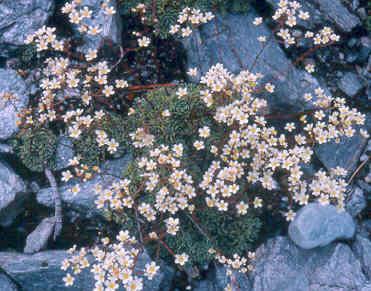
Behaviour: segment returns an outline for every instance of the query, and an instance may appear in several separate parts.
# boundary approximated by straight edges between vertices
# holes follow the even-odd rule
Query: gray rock
[[[54,0],[19,0],[15,1],[11,0],[4,0],[0,2],[0,55],[6,56],[9,52],[11,50],[19,46],[23,45],[27,36],[33,33],[45,24],[49,16],[53,13],[54,7]]]
[[[363,286],[360,290],[361,291],[371,291],[371,283],[365,283],[367,284]]]
[[[325,16],[327,18],[333,22],[338,28],[344,32],[351,32],[355,28],[361,24],[360,20],[357,16],[353,14],[344,6],[340,0],[308,0],[317,5],[318,5],[319,9]]]
[[[309,280],[302,271],[305,260],[302,256],[306,253],[302,251],[286,238],[282,237],[278,237],[274,239],[268,240],[268,242],[258,248],[256,252],[256,261],[255,268],[252,275],[253,281],[253,291],[284,290],[288,291],[301,290],[308,290]]]
[[[311,18],[307,21],[298,20],[298,25],[303,27],[307,29],[312,29],[317,27],[326,25],[328,21],[334,23],[341,31],[345,32],[349,32],[361,24],[360,20],[357,16],[352,13],[344,6],[340,0],[299,0],[303,11],[309,12]],[[280,0],[267,0],[268,4],[269,3],[276,9]]]
[[[61,170],[67,168],[69,165],[69,160],[73,158],[74,156],[73,144],[70,138],[67,137],[62,135],[58,137],[56,153],[56,170]]]
[[[271,239],[263,245],[259,247],[256,253],[256,262],[255,269],[252,274],[253,288],[254,291],[296,291],[300,290],[307,291],[330,290],[335,291],[359,290],[367,284],[366,278],[362,271],[360,263],[355,257],[349,247],[343,243],[333,244],[326,247],[313,250],[303,250],[294,245],[288,238],[282,237]]]
[[[247,275],[239,272],[234,271],[232,274],[233,279],[233,283],[232,285],[233,291],[242,290],[252,290],[252,288],[251,284]],[[231,281],[230,277],[227,274],[227,270],[225,266],[216,265],[215,270],[215,279],[216,287],[220,290],[224,290]]]
[[[0,226],[9,226],[13,221],[19,213],[23,212],[23,204],[25,200],[26,196],[25,191],[26,191],[26,187],[23,181],[6,163],[0,162]]]
[[[357,225],[357,235],[360,235],[364,237],[371,237],[371,219],[367,219],[362,221]]]
[[[196,282],[194,288],[191,290],[200,291],[217,291],[226,290],[227,285],[231,283],[231,276],[227,276],[227,268],[224,266],[215,263],[215,268],[212,268],[212,271],[209,271],[207,278],[204,280]],[[247,291],[252,290],[251,284],[247,275],[239,272],[233,271],[232,274],[233,281],[232,288],[233,291],[242,290]]]
[[[298,212],[294,220],[290,223],[288,232],[290,237],[294,242],[296,244],[302,248],[306,249],[310,249],[321,246],[325,246],[338,239],[350,239],[354,235],[356,226],[351,216],[345,211],[339,212],[334,205],[323,206],[318,203],[309,203],[309,204],[301,208]]]
[[[102,27],[102,31],[99,35],[95,36],[87,35],[85,32],[82,36],[84,41],[84,45],[78,49],[84,53],[88,51],[88,49],[97,49],[101,45],[104,40],[110,40],[117,44],[121,44],[122,36],[121,38],[122,30],[122,26],[120,17],[118,12],[112,16],[106,15],[101,7],[102,0],[83,0],[82,5],[87,7],[92,10],[92,17],[86,24],[98,25],[101,29]],[[114,6],[117,12],[117,6],[116,1],[110,1],[111,6]],[[79,34],[76,28],[76,33]]]
[[[17,291],[19,290],[15,283],[9,278],[6,274],[0,273],[0,286],[2,291]]]
[[[67,274],[61,268],[62,261],[70,256],[66,251],[59,250],[57,251],[47,251],[38,253],[31,255],[8,252],[0,252],[0,267],[16,281],[24,291],[38,291],[42,290],[49,291],[54,291],[93,290],[95,282],[92,273],[87,269],[83,270],[79,275],[75,276],[75,281],[72,287],[64,287],[63,277]],[[171,280],[174,273],[169,271],[169,267],[165,267],[165,269],[161,269],[157,275],[151,280],[144,279],[144,291],[168,291],[165,284],[167,280]],[[142,271],[146,263],[150,262],[151,260],[148,254],[144,252],[139,257],[137,264],[137,269]]]
[[[370,237],[363,236],[358,234],[356,237],[355,241],[352,246],[352,247],[354,253],[360,261],[365,274],[367,275],[369,280],[371,280],[371,242],[369,238]]]
[[[272,32],[264,25],[254,26],[252,22],[257,15],[251,8],[248,15],[236,15],[226,14],[216,16],[214,20],[194,31],[190,37],[182,40],[187,53],[188,64],[188,68],[197,67],[203,76],[213,64],[222,63],[227,69],[233,73],[238,73],[242,70],[246,69],[264,74],[264,81],[270,81],[276,86],[275,93],[268,96],[271,109],[279,109],[287,111],[296,111],[311,107],[310,103],[304,101],[303,96],[305,92],[309,93],[320,86],[317,80],[311,75],[294,67],[281,48],[274,40],[261,52],[262,45],[257,39],[261,34],[269,38]],[[260,58],[255,62],[256,57],[261,51]],[[197,76],[200,77],[192,80],[197,81],[201,76]]]
[[[343,77],[339,80],[338,85],[341,91],[345,93],[347,95],[351,97],[353,97],[358,94],[363,87],[361,80],[358,76],[357,74],[350,72],[346,72]]]
[[[301,0],[297,1],[302,5],[302,10],[310,13],[310,20],[308,21],[304,21],[300,19],[297,19],[298,26],[304,27],[306,29],[313,29],[324,24],[325,20],[325,16],[319,10],[316,6],[314,2],[315,1],[307,0]],[[266,2],[270,4],[274,9],[277,9],[279,4],[280,0],[266,0]]]
[[[55,219],[54,217],[50,217],[42,220],[40,224],[33,231],[33,232],[28,235],[26,241],[26,245],[24,249],[24,253],[32,254],[40,251],[46,249],[49,239],[52,235],[54,230]]]
[[[74,210],[88,217],[100,216],[103,213],[97,208],[95,203],[96,197],[94,189],[96,185],[101,185],[103,188],[111,185],[114,181],[118,181],[122,173],[127,166],[131,159],[130,154],[123,157],[124,158],[106,162],[102,167],[102,174],[97,176],[86,182],[80,182],[76,181],[67,183],[60,187],[59,190],[63,203],[67,205],[69,209]],[[51,188],[43,188],[37,194],[37,201],[41,204],[53,208],[54,206],[54,202]],[[70,188],[75,184],[79,184],[80,188],[80,192],[75,195],[71,195]]]
[[[344,168],[350,176],[355,169],[359,161],[359,158],[367,142],[367,140],[358,134],[352,137],[341,137],[339,144],[334,141],[324,144],[319,145],[315,147],[315,153],[316,155],[326,168],[328,171],[338,166]]]
[[[26,89],[26,85],[24,81],[15,71],[10,69],[6,70],[4,69],[0,69],[0,135],[0,139],[6,139],[10,137],[19,130],[16,124],[17,119],[18,119],[17,115],[20,111],[22,109],[27,106],[28,102],[28,97]],[[9,101],[4,100],[3,95],[7,93],[12,94],[15,98],[15,100]],[[0,2],[0,9],[2,4]]]
[[[10,145],[6,144],[0,144],[0,153],[5,154],[9,154],[13,153],[13,149]]]
[[[144,289],[144,291],[166,291],[170,290],[170,285],[169,281],[171,282],[175,273],[175,270],[161,262],[159,271],[156,275],[152,280],[147,280],[149,279],[145,278],[143,283]],[[146,251],[140,255],[137,263],[136,268],[138,272],[144,270],[146,264],[151,262],[152,261],[150,257]]]
[[[358,187],[354,187],[351,191],[347,196],[346,207],[347,212],[353,217],[357,216],[362,210],[366,208],[367,204],[366,199],[364,193],[362,189]]]
[[[94,280],[91,274],[87,269],[77,276],[73,287],[65,287],[64,285],[63,278],[66,274],[61,268],[62,261],[69,256],[66,251],[46,251],[31,255],[8,252],[4,252],[0,253],[0,267],[16,281],[21,286],[22,290],[29,291],[38,291],[42,290],[49,291],[61,291],[84,290],[93,290],[94,284]]]
[[[356,290],[364,287],[368,283],[366,278],[362,271],[361,265],[352,252],[349,246],[342,244],[336,244],[333,249],[327,260],[318,269],[317,267],[312,275],[310,290]],[[320,261],[323,258],[319,258]]]
[[[219,291],[215,285],[211,280],[201,280],[203,281],[196,282],[194,288],[193,286],[192,290],[197,291]]]

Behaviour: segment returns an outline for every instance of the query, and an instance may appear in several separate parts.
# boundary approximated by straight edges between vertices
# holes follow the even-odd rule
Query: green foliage
[[[99,147],[96,138],[95,130],[104,130],[107,134],[109,138],[115,139],[120,145],[116,153],[117,155],[121,155],[125,153],[127,146],[127,128],[125,119],[121,116],[114,113],[110,113],[105,116],[100,122],[93,125],[89,130],[84,132],[80,138],[74,141],[74,144],[76,155],[80,155],[82,163],[91,166],[98,165],[107,158],[106,155],[107,154],[106,147]]]
[[[179,254],[184,252],[188,254],[192,263],[201,265],[209,263],[214,257],[207,251],[211,248],[215,248],[224,254],[231,257],[236,253],[243,256],[247,250],[251,250],[258,237],[261,227],[261,221],[257,218],[251,215],[239,216],[232,215],[228,213],[222,213],[214,209],[207,208],[201,211],[196,211],[196,215],[199,220],[198,224],[202,226],[202,230],[207,236],[207,237],[198,229],[192,221],[191,216],[182,216],[180,224],[182,226],[176,236],[167,236],[165,241],[174,252]],[[162,250],[161,255],[171,262],[173,260],[165,250]]]
[[[184,98],[178,98],[174,89],[160,89],[150,93],[143,99],[137,100],[133,106],[135,113],[129,117],[128,124],[131,131],[141,127],[145,127],[149,129],[151,134],[155,135],[157,143],[165,144],[184,143],[189,145],[193,137],[196,137],[199,126],[210,124],[211,120],[210,116],[207,112],[207,109],[199,97],[199,88],[192,85],[188,85],[188,95]],[[171,115],[163,118],[162,113],[168,109]]]
[[[224,254],[231,256],[235,253],[242,255],[246,250],[251,249],[252,245],[257,239],[261,227],[261,223],[259,219],[250,215],[239,216],[226,214],[221,214],[217,209],[208,209],[205,211],[200,211],[199,216],[200,216],[200,220],[205,227],[207,232],[214,238],[217,248],[222,250]]]
[[[26,45],[22,47],[21,46],[19,54],[21,62],[23,66],[29,68],[30,66],[31,65],[36,63],[37,61],[37,51],[35,46],[33,45]]]
[[[99,147],[97,142],[96,141],[96,137],[94,132],[93,130],[88,132],[83,133],[81,137],[78,139],[74,141],[74,147],[76,151],[76,154],[80,156],[81,158],[81,162],[89,166],[99,165],[100,161],[103,160],[104,156],[104,149]]]
[[[176,94],[176,90],[163,88],[149,93],[145,98],[137,100],[133,105],[133,109],[135,110],[135,114],[130,115],[128,119],[128,128],[129,132],[133,132],[138,128],[147,128],[151,134],[155,136],[156,143],[161,144],[172,145],[182,143],[184,147],[184,165],[191,170],[194,178],[200,178],[202,171],[208,167],[208,163],[212,158],[211,153],[201,153],[194,150],[193,144],[198,138],[198,132],[199,128],[206,125],[213,129],[213,121],[209,111],[200,98],[200,88],[193,85],[187,85],[188,95],[180,99]],[[212,130],[213,135],[209,140],[209,142],[220,139],[223,132]],[[165,110],[169,110],[171,116],[167,117],[161,116]],[[138,155],[143,153],[133,148],[131,151]]]
[[[202,173],[209,165],[212,158],[209,153],[204,152],[200,154],[193,148],[193,143],[198,137],[198,128],[207,125],[212,129],[210,141],[222,140],[225,130],[213,130],[216,125],[208,109],[200,99],[200,88],[192,85],[187,85],[188,95],[181,98],[177,97],[175,89],[160,89],[147,94],[145,98],[136,101],[133,105],[134,113],[128,117],[128,128],[130,132],[142,127],[145,128],[156,137],[156,143],[169,145],[180,143],[184,145],[185,156],[183,160],[188,171],[196,181],[201,177]],[[193,264],[204,264],[209,262],[212,258],[208,251],[211,248],[215,248],[230,256],[236,253],[242,255],[251,248],[258,237],[261,225],[260,220],[252,215],[236,216],[229,213],[225,213],[209,208],[198,210],[204,204],[203,197],[197,197],[196,202],[196,216],[199,224],[208,235],[208,238],[204,235],[187,214],[183,213],[176,217],[180,219],[180,229],[176,236],[167,235],[165,241],[174,252],[179,254],[184,252],[188,254]],[[129,167],[125,176],[132,181],[132,187],[140,183],[141,179],[134,161]],[[141,192],[140,202],[153,203],[153,197]],[[161,256],[167,258],[170,263],[173,259],[161,246]],[[165,117],[161,116],[164,110],[169,110],[171,116]],[[156,253],[158,246],[155,242],[151,247],[152,252]],[[140,151],[133,149],[137,156],[142,154]],[[133,188],[131,192],[137,192],[137,188]]]
[[[228,12],[235,13],[244,13],[248,11],[249,7],[248,1],[244,0],[181,0],[177,1],[171,0],[158,0],[156,3],[156,16],[158,20],[154,25],[156,30],[160,35],[161,37],[165,38],[169,36],[169,32],[170,26],[176,23],[179,13],[186,7],[196,8],[202,11],[208,11],[224,13]],[[122,0],[120,3],[120,9],[123,14],[128,14],[132,8],[137,6],[138,4],[143,3],[146,5],[147,9],[148,18],[152,20],[152,0]]]
[[[47,167],[51,169],[55,168],[56,164],[55,158],[57,145],[57,138],[53,132],[48,129],[36,128],[34,129],[27,129],[24,131],[20,132],[16,138],[13,142],[15,152],[25,166],[32,171],[41,172]]]

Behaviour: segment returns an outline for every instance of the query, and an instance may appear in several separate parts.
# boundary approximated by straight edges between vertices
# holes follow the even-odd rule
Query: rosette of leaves
[[[199,87],[188,84],[188,95],[180,99],[176,94],[176,90],[162,88],[158,90],[148,93],[144,98],[136,100],[133,106],[135,113],[129,116],[128,121],[129,129],[132,131],[144,127],[149,129],[150,133],[154,135],[158,143],[165,144],[185,143],[186,145],[190,143],[191,139],[197,136],[199,127],[205,125],[212,123],[211,117],[199,96]],[[171,116],[162,116],[167,109]]]
[[[216,124],[209,110],[200,97],[200,87],[193,85],[187,85],[187,96],[180,98],[176,95],[177,89],[162,88],[148,93],[144,98],[136,100],[132,107],[135,113],[129,116],[127,121],[128,139],[130,132],[134,132],[139,128],[146,128],[155,138],[156,144],[164,144],[169,146],[180,143],[184,145],[184,154],[183,158],[184,164],[196,180],[200,178],[202,174],[208,167],[213,157],[211,153],[207,151],[196,151],[192,143],[199,139],[199,128],[205,126],[209,126],[211,130],[211,135],[205,143],[206,147],[221,140],[225,134],[225,130],[220,125]],[[140,150],[133,148],[130,150],[137,156],[144,153]],[[165,110],[169,110],[170,116],[162,116]]]
[[[245,0],[181,0],[177,1],[171,0],[159,0],[155,2],[156,6],[154,8],[152,0],[130,0],[128,1],[120,1],[120,10],[122,14],[129,14],[132,8],[134,8],[139,4],[145,4],[147,8],[146,11],[148,19],[152,19],[155,14],[158,21],[153,23],[155,30],[161,37],[166,38],[170,36],[169,32],[170,26],[176,24],[179,13],[186,7],[195,8],[205,12],[208,11],[223,13],[229,12],[232,13],[246,13],[249,8],[249,3]]]
[[[99,165],[104,158],[104,149],[98,146],[98,144],[96,140],[96,136],[94,130],[89,130],[88,132],[84,132],[79,139],[74,140],[74,147],[77,155],[81,157],[81,162],[86,165],[91,166]]]
[[[120,115],[113,113],[107,113],[105,117],[100,121],[95,123],[89,130],[85,131],[80,138],[74,141],[74,146],[77,156],[78,154],[81,158],[82,163],[90,166],[99,165],[100,163],[108,158],[106,148],[107,146],[99,147],[96,139],[96,130],[104,130],[109,138],[113,138],[117,142],[119,143],[119,147],[115,155],[121,156],[125,153],[127,146],[127,127],[125,119]]]
[[[56,165],[56,159],[57,137],[51,130],[43,128],[32,128],[21,131],[16,138],[13,142],[15,152],[25,166],[32,171],[37,172],[42,172],[46,168],[53,170]]]

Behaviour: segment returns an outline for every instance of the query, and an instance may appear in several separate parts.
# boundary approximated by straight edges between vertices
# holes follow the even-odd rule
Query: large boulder
[[[73,181],[66,183],[59,188],[59,192],[63,203],[67,205],[69,210],[73,210],[87,217],[101,216],[103,212],[97,209],[95,202],[97,197],[95,193],[95,189],[97,185],[101,185],[103,188],[110,186],[113,182],[118,181],[121,175],[131,160],[131,155],[127,155],[122,158],[106,162],[102,167],[102,174],[96,176],[92,179],[85,182]],[[37,202],[53,209],[54,205],[53,193],[51,188],[43,188],[37,194]],[[76,195],[72,195],[70,190],[75,184],[79,184],[81,190]]]
[[[26,188],[25,184],[21,178],[6,164],[4,162],[0,162],[0,226],[5,227],[11,225],[16,216],[22,212],[24,208],[23,205],[26,198]]]
[[[342,243],[332,244],[326,247],[313,250],[303,250],[299,248],[286,237],[277,237],[268,241],[263,245],[259,247],[256,253],[256,265],[251,277],[253,282],[253,291],[277,291],[281,290],[290,291],[322,291],[329,290],[333,291],[362,290],[367,284],[367,280],[361,269],[361,265],[348,246]]]
[[[319,82],[311,75],[295,67],[287,57],[274,38],[269,45],[262,49],[262,44],[256,39],[260,36],[266,36],[269,40],[271,37],[271,32],[268,27],[263,24],[257,27],[253,24],[254,18],[258,16],[251,8],[247,15],[236,15],[228,14],[218,15],[209,23],[202,26],[193,32],[189,38],[184,39],[183,43],[187,53],[188,64],[188,68],[198,67],[200,73],[198,78],[194,78],[193,81],[198,81],[200,77],[208,71],[211,66],[221,62],[227,69],[233,73],[237,73],[246,69],[264,74],[264,80],[269,81],[276,86],[275,93],[268,95],[268,100],[272,110],[296,111],[311,107],[310,103],[304,101],[303,95],[307,92],[311,93],[320,86]]]
[[[26,85],[24,81],[14,70],[8,69],[0,69],[0,139],[7,139],[11,136],[18,131],[18,127],[16,123],[18,119],[17,115],[21,110],[27,106],[28,102],[28,97]],[[8,95],[12,100],[6,100]],[[0,2],[0,9],[2,4]]]
[[[339,211],[335,206],[331,205],[324,206],[317,203],[309,203],[309,204],[301,208],[296,215],[294,220],[290,223],[288,232],[290,237],[296,245],[304,249],[312,249],[321,246],[325,246],[338,239],[351,239],[354,235],[356,227],[355,223],[350,215],[345,211]]]
[[[15,1],[11,0],[2,0],[0,4],[0,55],[5,56],[13,49],[24,44],[24,42],[28,35],[32,34],[46,23],[47,19],[54,12],[54,0],[19,0]]]

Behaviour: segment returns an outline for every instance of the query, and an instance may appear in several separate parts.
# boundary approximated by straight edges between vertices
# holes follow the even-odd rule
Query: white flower
[[[296,213],[294,212],[290,209],[289,211],[285,213],[286,220],[289,221],[293,221],[295,217]]]
[[[249,208],[248,204],[247,204],[242,201],[236,205],[237,213],[241,215],[243,215],[247,214],[247,209]]]
[[[261,198],[257,197],[256,196],[253,202],[254,208],[261,208],[263,205],[263,200]]]
[[[191,35],[192,31],[193,30],[189,27],[185,27],[187,28],[183,28],[182,27],[181,32],[182,37],[187,37]]]
[[[266,40],[267,40],[265,36],[259,36],[258,39],[259,42],[266,42]]]
[[[97,59],[97,50],[95,49],[89,49],[86,55],[85,56],[85,57],[87,61],[91,61],[95,59],[96,57]]]
[[[107,97],[109,97],[115,94],[113,86],[109,85],[105,85],[103,90],[102,93]]]
[[[263,20],[263,18],[261,17],[256,17],[253,22],[254,25],[257,26],[261,24],[262,24]]]
[[[181,98],[187,95],[188,94],[186,86],[185,88],[179,88],[176,93],[176,95],[180,98]]]
[[[68,273],[63,279],[64,283],[65,281],[65,286],[71,286],[75,283],[74,282],[75,279]]]
[[[80,192],[80,188],[78,184],[75,185],[70,189],[71,193],[75,195]]]
[[[294,123],[287,123],[285,127],[285,128],[288,132],[292,132],[296,128]]]
[[[307,12],[300,11],[299,14],[299,18],[303,19],[304,20],[310,19],[309,18],[310,16],[311,15]]]
[[[180,27],[179,25],[171,25],[169,33],[171,34],[175,34],[179,31]]]
[[[171,115],[170,111],[167,109],[165,110],[161,113],[162,117],[170,117]]]
[[[202,138],[206,138],[210,136],[210,128],[206,126],[205,126],[199,129],[199,136]]]
[[[369,134],[366,130],[362,129],[360,129],[360,133],[363,138],[368,139],[369,138]]]
[[[197,151],[198,149],[198,151],[203,149],[205,148],[204,143],[203,141],[195,141],[193,144],[196,149]]]
[[[107,143],[108,147],[107,150],[108,150],[110,154],[112,154],[116,152],[118,148],[119,144],[118,141],[117,143],[114,139],[112,139]]]
[[[271,83],[267,83],[265,86],[265,88],[268,92],[273,93],[275,88],[276,87],[272,84]]]
[[[192,77],[196,77],[198,73],[198,69],[196,67],[194,68],[190,68],[187,73],[188,75]]]
[[[110,15],[112,15],[116,13],[116,9],[115,11],[114,7],[110,6],[107,6],[104,10],[105,14]]]
[[[148,37],[144,36],[143,37],[138,39],[138,43],[139,47],[148,47],[151,41],[152,40]]]
[[[150,279],[151,281],[156,274],[160,267],[155,264],[155,262],[150,262],[152,263],[147,263],[145,266],[145,276],[148,277],[149,281]]]
[[[73,178],[73,176],[69,170],[62,172],[62,179],[61,179],[62,181],[67,182],[72,178]]]
[[[188,262],[189,256],[187,254],[183,253],[180,255],[176,254],[175,257],[175,264],[179,264],[179,265],[183,266]]]
[[[115,83],[116,88],[125,88],[129,86],[128,82],[124,80],[116,80]]]
[[[308,64],[305,66],[305,70],[309,73],[313,73],[315,71],[315,67],[314,64]]]

